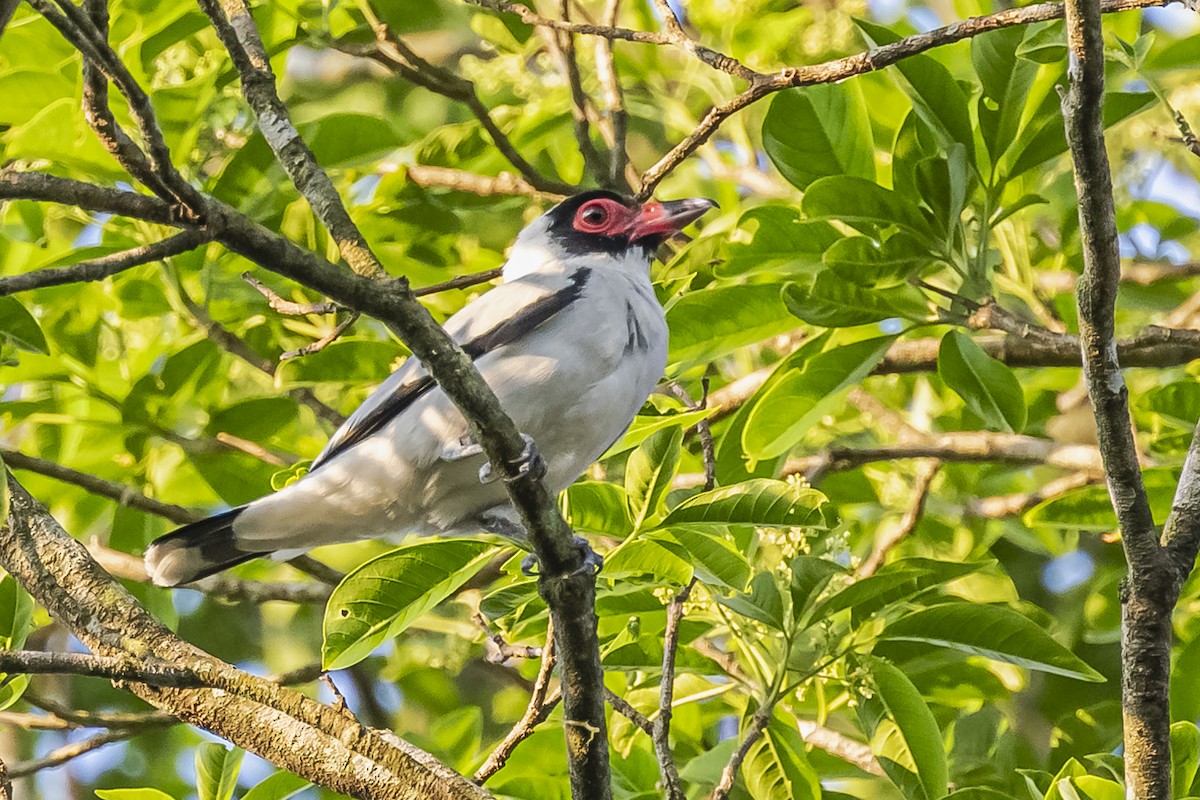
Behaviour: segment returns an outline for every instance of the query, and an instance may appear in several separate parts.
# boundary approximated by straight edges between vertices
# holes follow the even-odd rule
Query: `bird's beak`
[[[692,198],[679,200],[662,202],[650,201],[641,206],[629,230],[630,241],[637,242],[652,236],[660,236],[662,241],[680,232],[685,227],[711,209],[719,207],[717,203],[705,198]]]

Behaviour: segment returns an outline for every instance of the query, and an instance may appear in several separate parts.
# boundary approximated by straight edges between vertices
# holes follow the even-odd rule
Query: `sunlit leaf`
[[[369,560],[348,574],[335,589],[327,604],[324,621],[323,667],[328,670],[341,669],[359,662],[385,641],[396,636],[422,615],[447,598],[499,551],[495,546],[478,540],[442,540],[420,542],[402,547]]]

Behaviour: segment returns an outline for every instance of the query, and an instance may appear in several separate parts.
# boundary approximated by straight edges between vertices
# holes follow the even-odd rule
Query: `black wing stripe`
[[[590,268],[581,268],[572,275],[568,286],[540,298],[523,309],[518,315],[504,321],[462,345],[463,349],[473,361],[536,330],[580,297],[591,276]],[[437,384],[430,375],[421,375],[404,384],[388,398],[345,431],[339,442],[310,466],[310,472],[374,434]]]

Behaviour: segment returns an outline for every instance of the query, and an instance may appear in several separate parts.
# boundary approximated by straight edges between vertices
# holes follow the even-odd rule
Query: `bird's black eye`
[[[605,223],[609,214],[602,206],[592,206],[584,209],[581,215],[582,221],[592,226],[599,226]]]

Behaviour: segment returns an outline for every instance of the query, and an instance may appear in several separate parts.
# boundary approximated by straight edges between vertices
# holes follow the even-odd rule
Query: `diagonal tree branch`
[[[120,252],[62,267],[42,269],[18,275],[0,278],[0,296],[8,295],[29,290],[72,283],[103,280],[133,267],[162,260],[192,250],[208,241],[210,234],[203,228],[190,228],[153,244],[139,246]]]
[[[449,800],[478,800],[489,795],[424,752],[392,736],[385,738],[332,709],[269,681],[242,672],[175,637],[97,566],[80,544],[70,537],[16,481],[10,479],[11,505],[6,529],[0,539],[0,566],[16,578],[51,615],[73,633],[99,657],[160,664],[164,670],[187,669],[206,685],[220,690],[156,687],[130,682],[127,688],[153,705],[220,736],[318,784],[363,800],[442,798]]]

